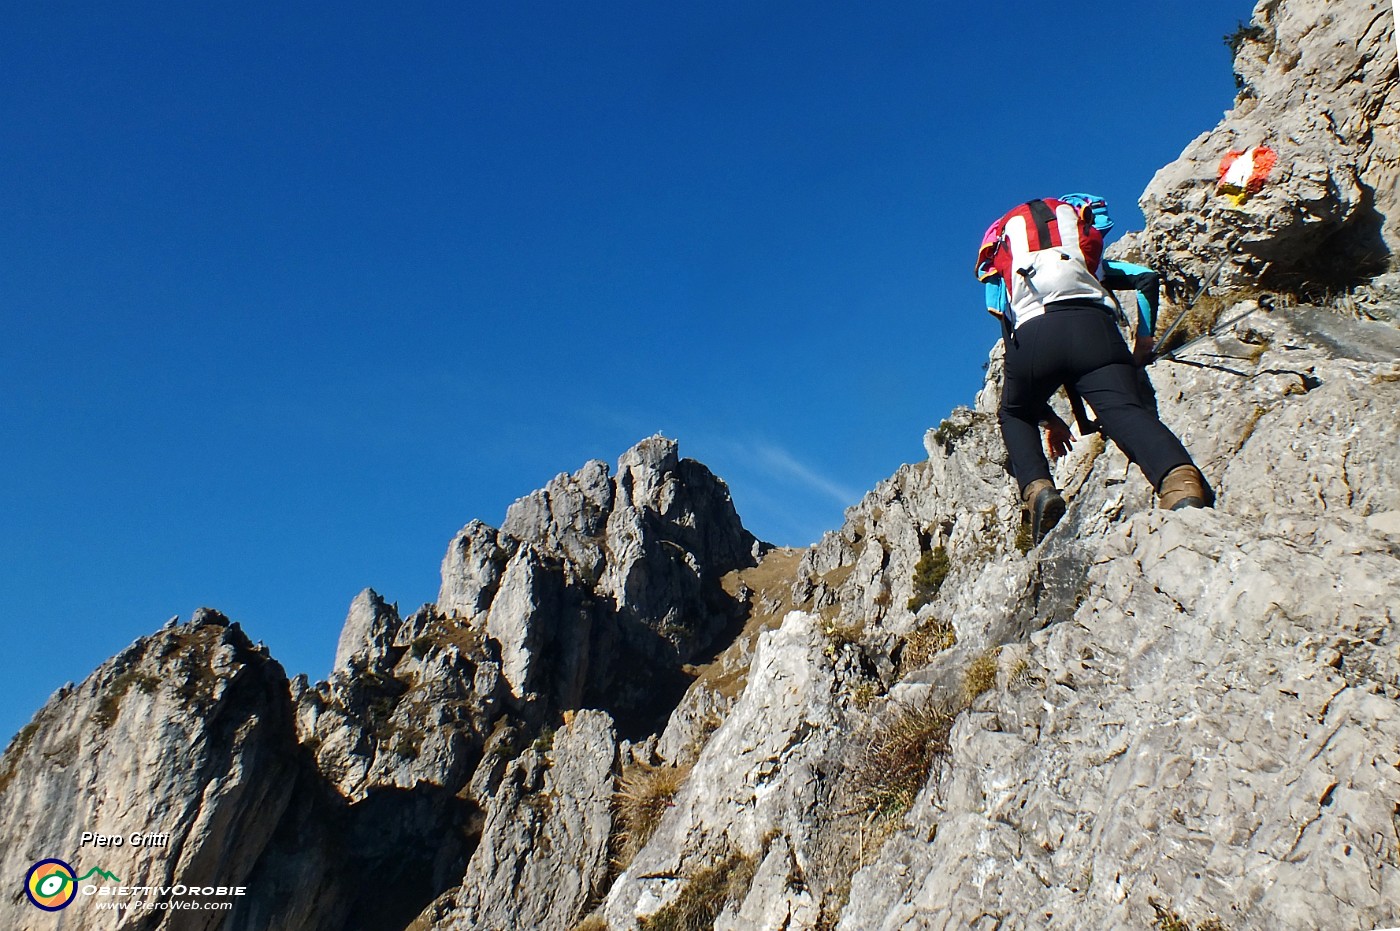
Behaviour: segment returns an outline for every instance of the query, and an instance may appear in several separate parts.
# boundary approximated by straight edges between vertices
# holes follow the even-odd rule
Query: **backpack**
[[[1103,200],[1085,195],[1068,195],[1064,200],[1052,198],[1032,200],[1011,210],[986,230],[977,256],[976,275],[983,283],[993,284],[999,279],[1007,290],[1005,317],[1011,329],[1046,312],[1048,304],[1069,300],[1092,301],[1112,306],[1112,296],[1096,277],[1103,252],[1103,234],[1099,228],[1106,219],[1106,211],[1097,210]]]

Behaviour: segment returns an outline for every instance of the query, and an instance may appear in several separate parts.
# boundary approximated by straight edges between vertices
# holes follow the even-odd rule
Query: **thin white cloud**
[[[761,539],[776,545],[805,547],[816,541],[826,532],[840,525],[840,510],[823,503],[817,507],[796,502],[789,491],[782,497],[769,493],[762,483],[757,484],[741,480],[729,485],[744,526]]]
[[[753,448],[751,460],[757,468],[768,473],[772,477],[782,479],[795,479],[810,489],[829,498],[844,507],[855,504],[861,498],[861,493],[844,485],[833,479],[821,474],[817,470],[802,462],[782,447],[769,443],[760,443]]]
[[[820,473],[816,468],[801,461],[782,446],[767,440],[718,438],[701,431],[673,430],[649,425],[632,413],[602,408],[588,412],[595,421],[624,432],[636,442],[657,432],[680,440],[682,456],[695,456],[698,446],[702,462],[716,470],[722,478],[732,482],[736,475],[727,475],[723,460],[727,459],[729,468],[737,467],[757,476],[780,482],[786,488],[795,480],[807,489],[831,500],[845,508],[857,503],[864,494]],[[704,453],[705,448],[718,457],[713,461],[706,461]]]

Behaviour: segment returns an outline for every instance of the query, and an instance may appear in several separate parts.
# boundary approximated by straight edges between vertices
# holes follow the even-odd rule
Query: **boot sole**
[[[1033,541],[1038,544],[1050,530],[1056,526],[1063,516],[1066,510],[1065,500],[1059,495],[1051,491],[1042,492],[1037,501],[1033,515]]]
[[[1173,504],[1169,509],[1173,511],[1187,508],[1204,508],[1208,506],[1204,499],[1196,496],[1188,496]]]

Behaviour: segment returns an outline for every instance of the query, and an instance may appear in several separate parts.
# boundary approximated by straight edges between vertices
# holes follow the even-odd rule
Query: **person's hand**
[[[1150,362],[1155,345],[1155,338],[1149,334],[1145,335],[1139,334],[1134,339],[1132,355],[1136,365],[1143,368]]]
[[[1044,424],[1046,448],[1052,461],[1057,460],[1068,453],[1071,449],[1073,444],[1073,436],[1069,426],[1061,418],[1055,417]]]

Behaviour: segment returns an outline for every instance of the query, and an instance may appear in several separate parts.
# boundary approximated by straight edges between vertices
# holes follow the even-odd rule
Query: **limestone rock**
[[[494,596],[506,563],[514,549],[514,540],[475,519],[466,525],[452,541],[442,563],[441,574],[442,581],[437,605],[444,613],[476,618],[485,612]]]
[[[40,859],[61,858],[83,875],[98,867],[118,880],[88,879],[97,889],[141,888],[130,896],[158,907],[133,914],[117,927],[190,929],[232,927],[313,931],[400,927],[460,877],[466,863],[469,804],[430,786],[376,793],[352,805],[327,785],[298,739],[287,681],[282,669],[223,615],[205,608],[187,625],[167,626],[123,651],[78,685],[60,690],[8,748],[0,766],[0,836],[8,841],[0,855],[9,874],[21,877]],[[17,890],[0,901],[0,923],[12,928],[110,928],[113,916],[88,898],[52,915],[37,910]],[[170,890],[175,887],[245,887],[244,895],[214,895],[232,906],[228,911],[192,911],[168,906],[183,899]],[[122,840],[102,847],[82,839],[84,831]]]
[[[480,762],[488,737],[506,710],[509,690],[497,646],[461,620],[445,618],[426,607],[397,625],[395,638],[376,637],[371,648],[357,654],[354,667],[339,667],[329,681],[300,691],[295,699],[300,740],[314,751],[319,770],[349,801],[363,801],[374,791],[388,788],[411,789],[420,784],[436,785],[455,793],[464,786]],[[356,621],[357,609],[352,606],[347,632]],[[354,605],[365,604],[361,594]]]
[[[585,577],[595,578],[600,574],[605,554],[600,542],[606,533],[607,521],[613,510],[615,490],[607,465],[599,460],[592,460],[573,475],[562,474],[553,479],[546,487],[514,503],[509,509],[501,531],[512,539],[531,541],[544,552],[565,559],[579,567]]]
[[[1160,363],[1151,370],[1165,421],[1176,427],[1219,493],[1218,510],[1166,514],[1151,509],[1151,489],[1115,448],[1084,439],[1055,472],[1071,503],[1062,524],[1025,559],[986,538],[982,551],[948,537],[954,567],[928,610],[952,618],[958,639],[1002,646],[998,684],[958,722],[948,762],[872,865],[858,873],[838,927],[852,929],[1019,926],[1057,928],[1148,926],[1164,913],[1197,924],[1216,916],[1229,928],[1380,926],[1396,923],[1396,840],[1359,825],[1389,823],[1396,784],[1395,723],[1400,712],[1400,638],[1392,606],[1400,601],[1400,554],[1384,530],[1400,496],[1400,429],[1388,413],[1400,402],[1400,363],[1384,360],[1396,331],[1302,306],[1254,316],[1192,354],[1193,365]],[[956,646],[904,680],[951,686]],[[922,490],[903,480],[905,513],[935,514],[940,484]],[[965,513],[996,506],[999,496],[964,488],[957,499]],[[854,546],[828,572],[860,562]],[[931,465],[945,452],[933,443]],[[858,508],[847,524],[869,517]]]
[[[51,928],[85,928],[112,927],[112,916],[85,901],[49,915],[31,906],[19,891],[20,880],[39,859],[60,858],[82,873],[99,866],[130,886],[244,885],[290,801],[297,776],[294,733],[282,670],[221,615],[203,609],[192,622],[138,641],[99,668],[80,685],[57,692],[10,745],[0,766],[0,835],[6,842],[0,852],[4,873],[17,879],[0,903],[0,924],[12,928]],[[214,911],[204,918],[189,912],[184,928],[216,928],[224,917]],[[81,842],[83,831],[122,839],[120,847]]]
[[[436,926],[563,927],[595,902],[606,881],[616,743],[608,713],[574,710],[589,705],[631,712],[633,721],[662,722],[684,686],[682,659],[732,623],[735,607],[720,578],[753,562],[762,548],[741,526],[724,485],[702,466],[679,458],[675,442],[655,436],[622,455],[615,481],[603,463],[591,462],[513,504],[500,531],[473,521],[454,539],[443,562],[442,602],[402,619],[370,591],[356,598],[342,634],[342,657],[328,682],[294,688],[299,732],[323,777],[354,805],[370,804],[378,793],[435,787],[480,806],[471,864],[419,919]],[[523,902],[515,888],[524,873],[553,893]],[[555,746],[546,754],[535,748],[552,733]],[[570,723],[555,731],[560,714]]]
[[[763,633],[746,690],[727,719],[703,749],[685,785],[647,843],[613,885],[603,912],[610,929],[636,929],[639,918],[651,915],[676,898],[699,871],[734,854],[761,857],[773,834],[780,833],[799,851],[816,847],[817,821],[811,816],[820,790],[817,765],[839,734],[834,668],[826,653],[816,618],[793,611],[778,630]],[[810,898],[789,884],[775,881],[767,887],[781,895],[785,904],[753,902],[749,912],[779,910],[807,916],[813,928],[817,915]],[[793,863],[792,872],[801,876],[801,853]]]
[[[383,656],[393,642],[401,622],[395,607],[387,604],[373,589],[366,588],[352,602],[338,642],[334,664],[335,670],[350,672],[357,660],[361,668],[367,667],[372,659]]]
[[[474,521],[453,540],[443,564],[443,583],[438,609],[448,616],[460,616],[499,645],[505,678],[520,712],[539,722],[556,710],[590,706],[608,709],[631,732],[659,726],[655,715],[673,707],[685,684],[678,669],[734,621],[735,606],[719,585],[722,575],[753,563],[764,548],[740,523],[725,485],[702,465],[679,457],[675,441],[653,436],[622,454],[614,478],[604,463],[592,461],[572,475],[561,475],[511,507],[500,532]],[[672,693],[658,704],[657,692]]]
[[[929,460],[901,468],[847,512],[844,528],[824,536],[800,565],[795,593],[807,596],[816,609],[835,612],[837,625],[859,628],[886,680],[894,676],[895,652],[901,639],[936,618],[948,620],[965,650],[980,649],[1011,635],[1011,628],[1020,622],[1014,605],[1032,586],[1031,567],[1022,560],[992,560],[1013,551],[1021,512],[1014,485],[1007,478],[999,427],[993,414],[961,408],[925,437]],[[919,561],[940,548],[947,558],[948,571],[936,591],[917,591],[915,576]],[[949,612],[944,606],[973,589],[979,594],[962,598],[963,611]]]
[[[1149,926],[1155,900],[1194,922],[1217,916],[1229,927],[1369,927],[1393,923],[1399,873],[1394,836],[1365,826],[1388,823],[1399,780],[1393,764],[1400,717],[1384,683],[1396,681],[1395,632],[1389,613],[1400,591],[1395,557],[1388,545],[1323,519],[1289,520],[1258,526],[1223,513],[1145,513],[1133,517],[1105,541],[1106,560],[1091,570],[1084,604],[1071,623],[1055,625],[1034,636],[1016,684],[985,697],[956,729],[948,776],[871,868],[858,875],[841,928],[970,927],[993,916],[1007,923],[1052,928]],[[1328,551],[1348,551],[1349,569],[1338,579]]]
[[[820,908],[814,896],[801,883],[802,872],[786,840],[780,835],[771,844],[756,872],[749,890],[742,902],[732,913],[722,914],[715,924],[716,931],[790,931],[820,927]]]
[[[584,711],[574,716],[553,734],[550,749],[532,748],[507,765],[498,791],[493,796],[480,840],[459,889],[431,906],[419,919],[418,926],[445,929],[489,928],[507,931],[573,927],[605,887],[612,827],[613,783],[618,751],[611,721],[605,713]]]

